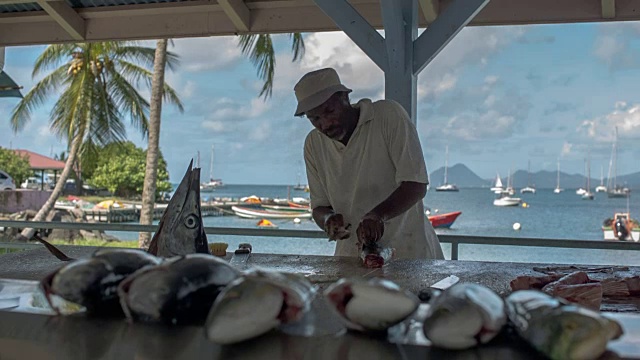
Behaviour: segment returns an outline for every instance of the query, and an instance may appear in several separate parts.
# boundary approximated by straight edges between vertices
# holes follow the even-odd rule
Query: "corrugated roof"
[[[44,10],[35,2],[33,3],[26,3],[8,4],[4,4],[0,5],[0,13],[8,13],[23,12],[40,11]]]

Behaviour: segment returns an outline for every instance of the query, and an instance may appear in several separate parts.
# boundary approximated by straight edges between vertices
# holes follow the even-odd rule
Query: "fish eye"
[[[187,228],[192,229],[196,228],[198,223],[198,219],[195,215],[191,214],[184,220],[184,224]]]

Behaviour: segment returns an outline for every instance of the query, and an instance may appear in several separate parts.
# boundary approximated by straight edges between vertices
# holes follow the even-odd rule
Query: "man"
[[[334,69],[328,68],[308,73],[301,78],[294,89],[298,103],[295,116],[306,115],[314,127],[305,140],[304,153],[314,221],[327,232],[330,240],[337,240],[335,256],[359,256],[361,244],[376,242],[382,246],[395,248],[395,257],[404,259],[419,258],[444,259],[436,233],[424,213],[422,201],[425,195],[428,182],[426,168],[416,128],[411,122],[406,111],[396,101],[384,100],[374,102],[364,98],[354,105],[350,104],[348,95],[352,90],[345,87]]]

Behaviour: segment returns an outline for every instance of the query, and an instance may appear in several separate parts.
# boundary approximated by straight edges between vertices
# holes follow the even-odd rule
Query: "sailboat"
[[[599,192],[607,192],[607,188],[608,187],[604,186],[603,168],[601,165],[601,181],[600,185],[595,188],[596,193]]]
[[[558,157],[557,164],[557,183],[556,187],[553,192],[556,194],[558,194],[564,190],[565,189],[560,188],[560,164],[559,159]]]
[[[445,169],[444,177],[444,181],[443,185],[436,187],[436,191],[456,192],[460,191],[456,185],[448,183],[448,144],[446,147]]]
[[[618,132],[616,126],[615,131],[615,138],[612,151],[612,156],[611,160],[613,164],[613,180],[611,186],[608,186],[608,198],[625,198],[629,196],[630,191],[627,187],[623,187],[616,184],[617,172],[617,144]],[[607,184],[611,183],[611,179],[610,177]]]
[[[496,206],[502,206],[500,207],[509,206],[516,206],[520,204],[521,200],[520,198],[516,198],[512,197],[515,192],[511,184],[511,170],[510,168],[507,184],[507,189],[500,193],[496,199],[494,199],[493,204]]]
[[[594,195],[590,190],[590,154],[588,155],[587,164],[587,171],[586,188],[585,192],[582,194],[581,198],[584,200],[592,200],[594,199]]]
[[[526,187],[522,188],[520,192],[523,194],[526,193],[531,193],[535,194],[536,192],[536,191],[535,187],[531,186],[530,179],[530,160],[528,163],[528,182]]]
[[[495,182],[495,186],[491,187],[491,191],[497,194],[502,193],[504,189],[503,190],[503,186],[499,173],[497,173],[497,176]]]
[[[205,183],[202,183],[200,187],[202,191],[213,191],[216,187],[220,187],[223,186],[222,180],[220,179],[214,179],[213,174],[213,170],[214,150],[214,146],[212,145],[211,149],[210,170],[210,178],[209,182]]]
[[[295,190],[304,191],[307,189],[307,185],[302,185],[300,181],[300,177],[301,175],[299,172],[297,175],[298,182],[297,180],[297,185],[293,186],[294,191]]]

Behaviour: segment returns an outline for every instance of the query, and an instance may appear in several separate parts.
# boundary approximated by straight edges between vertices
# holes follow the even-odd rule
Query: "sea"
[[[536,193],[516,194],[523,200],[520,207],[498,207],[493,205],[495,195],[487,188],[461,188],[459,192],[440,192],[430,189],[422,203],[435,214],[457,211],[462,212],[450,229],[436,229],[437,234],[445,234],[518,238],[575,239],[598,242],[604,241],[601,227],[604,220],[613,216],[616,211],[630,211],[633,218],[640,218],[640,196],[625,198],[609,199],[605,193],[595,193],[595,200],[584,200],[570,188],[556,195],[552,189],[537,189]],[[640,266],[640,250],[603,250],[461,244],[459,248],[459,260],[477,261],[518,262]],[[323,239],[263,237],[219,235],[208,235],[208,242],[227,242],[230,249],[235,249],[241,242],[250,242],[255,253],[321,255],[333,255],[336,243]],[[211,192],[202,192],[203,202],[213,198],[239,198],[252,195],[269,198],[308,197],[308,193],[294,190],[290,187],[282,185],[226,185]],[[204,226],[212,227],[256,228],[257,220],[240,218],[236,216],[204,217]],[[291,220],[271,220],[281,229],[320,230],[312,220],[304,220],[300,223],[295,223]],[[138,233],[124,232],[110,232],[121,240],[136,241]],[[450,259],[451,246],[443,242],[442,247],[446,259]],[[516,223],[520,224],[520,230],[513,230]]]

